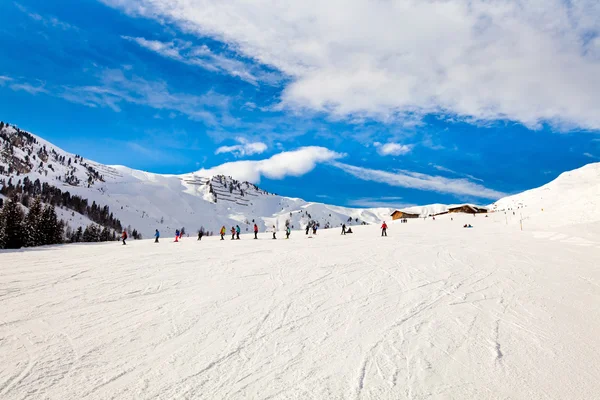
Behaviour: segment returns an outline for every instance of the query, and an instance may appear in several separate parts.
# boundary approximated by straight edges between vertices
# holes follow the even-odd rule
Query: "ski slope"
[[[390,224],[389,237],[382,239],[376,226],[353,227],[354,234],[341,237],[337,229],[324,230],[311,240],[295,230],[290,240],[271,240],[266,232],[256,241],[244,235],[241,241],[184,238],[180,244],[165,237],[158,245],[146,240],[122,244],[79,244],[0,253],[0,398],[12,400],[31,398],[66,399],[595,399],[600,391],[600,269],[600,235],[579,238],[559,229],[559,237],[521,229],[499,212],[486,217],[458,215]],[[474,224],[474,229],[462,229],[464,223]]]
[[[584,224],[594,222],[600,222],[600,163],[592,163],[574,170],[565,172],[551,182],[543,186],[501,199],[492,205],[490,209],[502,212],[507,211],[514,211],[528,220],[528,224],[543,227],[549,226],[560,227],[575,224]]]

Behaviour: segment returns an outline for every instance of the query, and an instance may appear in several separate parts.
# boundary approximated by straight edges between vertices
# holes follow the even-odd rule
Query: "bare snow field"
[[[0,399],[512,399],[599,399],[600,391],[600,233],[590,226],[585,237],[577,237],[574,226],[520,231],[517,223],[498,213],[489,217],[457,216],[390,224],[389,236],[382,239],[376,226],[353,227],[355,233],[342,237],[337,229],[321,231],[312,240],[294,230],[291,240],[270,240],[270,233],[262,233],[258,242],[245,235],[241,241],[185,238],[180,244],[165,236],[158,245],[149,240],[117,244],[71,245],[0,253]],[[474,229],[462,229],[463,223],[473,223]]]

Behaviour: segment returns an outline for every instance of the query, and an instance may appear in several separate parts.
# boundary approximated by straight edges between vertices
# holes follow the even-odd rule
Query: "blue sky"
[[[482,1],[451,0],[442,5],[408,0],[395,3],[355,0],[349,8],[340,1],[281,3],[275,1],[93,0],[25,0],[0,4],[0,119],[19,125],[70,151],[106,164],[118,164],[159,173],[220,172],[257,182],[268,191],[311,200],[351,206],[393,206],[470,201],[486,205],[498,197],[544,184],[561,173],[600,159],[600,47],[598,2],[550,0],[536,6],[507,2],[502,5]]]

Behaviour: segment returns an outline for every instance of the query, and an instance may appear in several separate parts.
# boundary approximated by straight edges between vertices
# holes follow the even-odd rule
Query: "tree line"
[[[68,191],[63,193],[60,189],[45,182],[41,183],[39,178],[32,182],[27,176],[22,181],[20,180],[14,185],[11,178],[6,182],[0,179],[0,194],[9,197],[16,193],[19,197],[21,202],[25,207],[29,206],[30,199],[34,197],[40,197],[43,202],[55,206],[63,207],[83,215],[99,225],[107,227],[118,232],[122,232],[123,228],[119,219],[115,218],[107,205],[102,207],[93,202],[89,205],[88,200],[76,195],[71,195]]]
[[[84,228],[71,229],[65,221],[58,218],[54,205],[49,203],[44,204],[41,197],[27,198],[25,194],[13,192],[7,200],[0,199],[0,249],[18,249],[24,247],[30,247],[68,243],[114,241],[119,240],[121,232],[107,226],[103,226],[93,223]],[[128,235],[134,239],[141,239],[143,235],[127,226]],[[27,206],[22,202],[26,198]]]

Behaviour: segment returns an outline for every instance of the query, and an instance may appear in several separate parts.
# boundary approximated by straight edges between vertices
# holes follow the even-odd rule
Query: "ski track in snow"
[[[572,233],[521,232],[490,218],[477,218],[474,230],[460,228],[465,221],[473,222],[473,217],[455,217],[455,222],[445,218],[391,225],[388,238],[381,238],[376,227],[353,227],[356,233],[340,237],[338,229],[323,231],[310,240],[301,232],[293,232],[290,240],[271,240],[268,233],[261,234],[263,240],[220,241],[216,238],[194,239],[130,242],[126,247],[119,244],[70,245],[0,253],[0,399],[139,399],[143,398],[186,399],[594,399],[600,391],[600,290],[600,248],[566,240]]]

